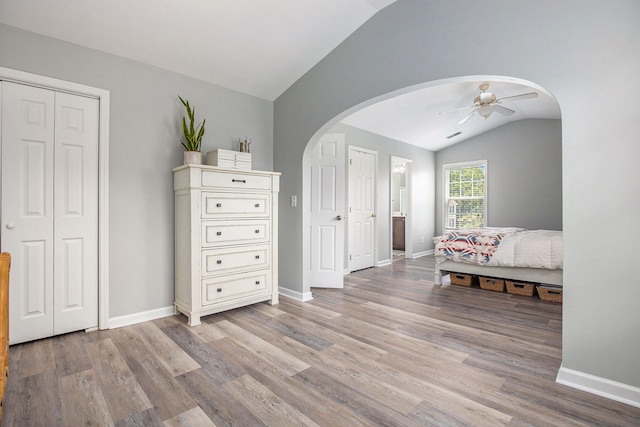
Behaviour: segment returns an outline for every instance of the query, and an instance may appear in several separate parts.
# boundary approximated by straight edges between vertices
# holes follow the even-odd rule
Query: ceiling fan
[[[510,101],[528,99],[539,97],[537,92],[532,92],[499,98],[497,98],[495,94],[488,91],[489,87],[489,83],[484,83],[479,86],[481,93],[473,100],[473,104],[474,105],[439,113],[442,114],[446,114],[471,108],[475,109],[461,119],[458,124],[462,124],[471,118],[475,114],[487,119],[494,111],[506,116],[510,116],[516,112],[499,104],[506,99]]]

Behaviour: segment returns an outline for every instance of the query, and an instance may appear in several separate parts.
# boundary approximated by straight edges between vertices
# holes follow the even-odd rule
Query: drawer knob
[[[219,230],[216,234],[217,236],[221,236],[222,234],[221,230],[220,232]]]
[[[255,282],[256,285],[260,285],[260,281],[258,280],[256,281]]]
[[[246,183],[246,180],[236,179],[232,179],[232,182],[237,183],[235,182],[240,183]]]
[[[216,263],[218,264],[222,264],[222,260],[217,260]]]
[[[221,203],[217,203],[216,206],[217,207],[219,208],[223,206],[222,205]]]
[[[256,205],[255,203],[255,208],[259,208],[260,206],[260,205],[258,202]]]
[[[259,228],[258,230],[257,228],[255,231],[256,234],[259,234],[260,232]]]
[[[220,293],[222,292],[222,288],[217,288],[217,292]]]
[[[260,255],[255,255],[255,259],[260,259]]]

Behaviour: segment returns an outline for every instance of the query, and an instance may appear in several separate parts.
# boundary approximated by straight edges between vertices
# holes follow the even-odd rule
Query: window
[[[445,197],[444,216],[444,228],[449,229],[458,229],[482,227],[486,226],[486,160],[474,162],[444,165]]]

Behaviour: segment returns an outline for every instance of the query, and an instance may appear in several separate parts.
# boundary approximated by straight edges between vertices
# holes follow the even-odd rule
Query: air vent
[[[457,136],[461,134],[461,132],[459,131],[457,132],[452,134],[446,137],[446,139],[450,139]]]

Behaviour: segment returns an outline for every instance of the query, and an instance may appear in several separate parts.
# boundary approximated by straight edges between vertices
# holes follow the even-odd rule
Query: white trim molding
[[[311,291],[302,293],[287,288],[279,287],[279,295],[282,296],[293,299],[300,302],[305,302],[309,301],[313,299]]]
[[[419,258],[425,256],[434,254],[434,250],[432,249],[430,250],[428,250],[412,254],[410,259],[414,259]]]
[[[119,328],[157,319],[171,316],[176,314],[175,310],[175,306],[171,305],[171,306],[146,311],[112,318],[109,321],[110,329]]]
[[[98,238],[98,329],[109,329],[109,196],[109,136],[110,92],[106,90],[8,68],[0,67],[0,80],[29,85],[90,97],[99,100],[99,168],[98,173],[99,177]]]
[[[640,388],[582,372],[561,366],[557,375],[556,382],[580,390],[616,401],[636,407],[640,408]]]

